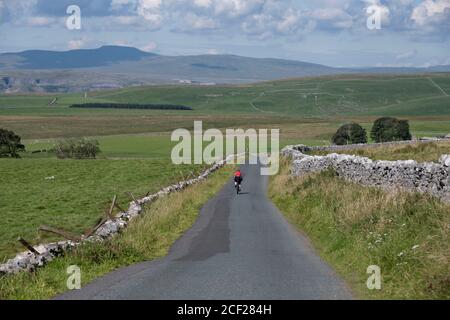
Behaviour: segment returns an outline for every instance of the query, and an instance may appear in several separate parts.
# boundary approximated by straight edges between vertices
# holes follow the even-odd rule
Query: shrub
[[[341,126],[334,135],[332,139],[332,142],[337,145],[356,144],[363,143],[367,143],[367,137],[366,130],[356,123],[349,123]]]
[[[407,120],[399,120],[395,118],[388,117],[384,117],[378,119],[375,121],[371,131],[371,139],[378,143],[383,142],[396,141],[411,140],[412,136],[411,136],[409,128],[409,124]]]
[[[21,137],[17,135],[13,132],[5,129],[0,128],[0,157],[7,157],[20,158],[18,152],[25,151],[25,146],[21,142]]]
[[[64,159],[68,158],[75,159],[92,159],[96,158],[96,155],[100,152],[99,143],[97,140],[83,138],[79,140],[75,139],[67,139],[59,141],[56,145],[54,149],[56,155],[58,159]]]

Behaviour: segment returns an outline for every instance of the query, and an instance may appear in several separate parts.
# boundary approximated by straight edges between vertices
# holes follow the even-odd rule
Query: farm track
[[[432,78],[428,77],[427,79],[438,89],[443,93],[443,95],[448,97],[449,95],[450,94],[446,94],[448,93],[442,89]]]

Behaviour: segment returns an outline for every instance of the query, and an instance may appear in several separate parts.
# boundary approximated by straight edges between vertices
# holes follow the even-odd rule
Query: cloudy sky
[[[109,44],[133,46],[148,51],[169,55],[212,54],[234,54],[255,57],[268,57],[292,59],[325,64],[333,66],[424,66],[450,64],[450,0],[0,0],[0,52],[11,52],[34,49],[64,50],[82,48],[93,48]],[[81,30],[69,30],[66,25],[69,15],[66,11],[70,5],[77,5],[81,11]],[[371,26],[378,16],[382,29],[368,29],[368,18]]]

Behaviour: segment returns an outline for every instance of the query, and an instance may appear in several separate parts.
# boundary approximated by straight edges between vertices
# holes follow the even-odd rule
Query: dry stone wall
[[[0,275],[15,273],[22,271],[32,271],[39,267],[43,266],[57,257],[61,255],[66,251],[74,248],[86,242],[101,242],[117,234],[122,230],[135,218],[143,213],[143,206],[153,202],[160,198],[185,189],[190,186],[205,180],[210,175],[224,166],[235,154],[226,159],[217,162],[197,177],[192,179],[180,182],[162,189],[156,193],[135,201],[131,202],[127,211],[118,213],[114,219],[107,220],[102,226],[97,229],[93,235],[83,238],[80,242],[68,241],[63,241],[35,246],[33,247],[39,254],[27,251],[17,254],[15,258],[9,260],[5,263],[0,265]]]
[[[364,144],[337,145],[325,146],[312,146],[298,145],[294,146],[296,150],[300,151],[304,153],[308,152],[319,151],[335,152],[348,151],[358,149],[369,149],[381,147],[399,146],[415,144],[420,143],[424,144],[425,143],[429,143],[443,141],[450,141],[450,134],[448,138],[441,139],[435,138],[432,140],[418,140],[398,141],[378,143]]]
[[[399,188],[424,193],[428,193],[441,199],[446,202],[450,202],[450,155],[442,155],[438,163],[429,162],[419,163],[413,160],[399,161],[376,161],[363,157],[335,153],[324,156],[311,156],[304,153],[312,148],[301,145],[285,147],[282,151],[282,155],[290,157],[292,161],[291,173],[295,176],[299,176],[313,172],[319,172],[331,168],[335,170],[338,175],[348,180],[368,186],[374,186],[388,189]]]

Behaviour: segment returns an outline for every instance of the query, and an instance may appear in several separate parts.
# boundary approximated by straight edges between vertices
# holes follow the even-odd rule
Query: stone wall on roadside
[[[313,172],[319,172],[330,168],[336,171],[337,174],[347,180],[369,186],[381,187],[386,189],[399,188],[407,190],[430,194],[439,198],[446,202],[450,202],[450,155],[443,155],[438,163],[429,162],[419,163],[413,160],[397,161],[375,161],[368,158],[351,155],[333,153],[325,156],[313,156],[305,154],[306,151],[311,151],[311,147],[307,147],[302,145],[296,146],[286,146],[280,154],[290,157],[292,161],[291,173],[295,176],[299,176]]]
[[[304,153],[312,152],[316,151],[335,152],[348,151],[358,149],[370,149],[382,147],[402,146],[405,145],[418,144],[418,143],[422,144],[435,142],[450,141],[450,138],[439,139],[438,137],[433,139],[423,140],[416,140],[398,141],[377,143],[363,144],[338,145],[320,146],[313,146],[299,145],[293,146],[295,149]]]
[[[235,154],[225,159],[217,162],[197,177],[192,179],[180,182],[162,189],[156,193],[135,201],[131,202],[127,211],[118,213],[113,219],[109,219],[96,230],[91,236],[83,237],[81,241],[77,242],[70,240],[38,245],[32,247],[40,254],[36,254],[30,251],[26,251],[18,254],[14,258],[10,259],[5,263],[0,265],[0,275],[16,273],[22,271],[32,271],[61,255],[66,251],[76,247],[84,243],[96,241],[101,242],[117,234],[122,230],[127,227],[130,221],[143,213],[143,206],[153,202],[160,198],[185,189],[189,186],[196,184],[207,179],[209,175],[223,167]]]

